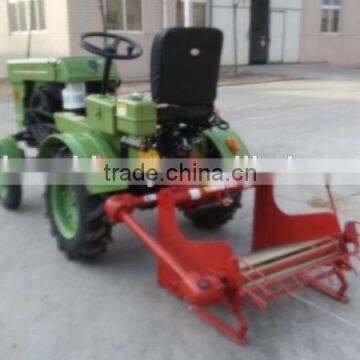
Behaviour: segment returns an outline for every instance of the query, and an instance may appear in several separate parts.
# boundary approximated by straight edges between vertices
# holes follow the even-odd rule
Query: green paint
[[[249,156],[250,154],[245,144],[235,132],[231,130],[222,130],[217,127],[212,128],[203,132],[203,136],[209,141],[211,141],[218,151],[221,157],[225,159],[232,159],[238,154],[234,154],[230,148],[227,143],[227,138],[233,138],[236,140],[240,150],[239,156]]]
[[[24,158],[24,154],[23,150],[19,148],[16,141],[14,137],[5,137],[0,139],[0,156],[7,156],[11,159],[22,159]]]
[[[79,207],[74,187],[67,185],[55,185],[51,187],[51,192],[50,196],[52,213],[54,218],[55,223],[62,236],[67,239],[71,239],[75,237],[77,233],[79,227],[80,217]]]
[[[86,106],[87,120],[92,127],[106,134],[112,135],[116,134],[116,120],[115,116],[116,110],[116,98],[112,96],[108,95],[91,95],[87,97]]]
[[[89,159],[93,156],[100,156],[104,158],[116,158],[118,157],[109,139],[104,136],[100,133],[92,132],[84,132],[82,133],[70,133],[54,134],[49,137],[41,144],[39,156],[41,158],[48,158],[54,156],[54,151],[60,147],[65,147],[69,149],[72,154],[84,159]]]
[[[16,96],[15,107],[17,120],[19,128],[22,128],[24,123],[24,110],[25,98],[30,96],[32,91],[37,88],[50,82],[64,84],[74,82],[100,82],[103,78],[105,59],[97,57],[69,57],[65,58],[29,59],[11,60],[7,62],[9,82],[13,85]],[[120,80],[120,76],[118,72],[117,67],[113,64],[110,74],[110,80]]]
[[[117,129],[126,134],[136,136],[150,136],[155,134],[157,122],[157,114],[156,105],[154,102],[143,100],[137,100],[130,98],[124,98],[122,97],[117,99]]]
[[[105,61],[103,58],[93,57],[68,57],[64,58],[32,59],[27,59],[11,60],[7,62],[9,81],[13,84],[23,83],[24,81],[39,82],[56,82],[60,83],[79,82],[101,81],[103,76]],[[111,69],[110,78],[112,80],[119,80],[120,78],[116,67],[114,64]]]
[[[119,149],[116,143],[120,143],[118,138],[110,137],[103,134],[87,131],[89,132],[77,133],[72,133],[54,134],[47,138],[41,146],[39,154],[39,158],[49,158],[53,157],[57,149],[64,147],[68,148],[73,156],[77,156],[81,159],[90,159],[94,156],[99,156],[105,159],[117,159],[119,156]],[[110,185],[104,184],[104,175],[102,172],[101,174],[93,176],[91,183],[87,182],[86,187],[89,192],[93,194],[112,193],[126,190],[129,187],[125,184]],[[96,176],[98,176],[99,180],[97,186]]]
[[[55,122],[57,130],[62,133],[82,133],[88,131],[92,131],[93,129],[87,121],[85,117],[84,116],[74,115],[64,112],[66,113],[55,113]]]
[[[152,135],[156,132],[157,117],[156,106],[154,102],[122,97],[116,98],[110,95],[98,95],[91,95],[87,97],[86,106],[87,118],[92,127],[105,134],[114,135],[121,133],[136,136],[147,136]]]

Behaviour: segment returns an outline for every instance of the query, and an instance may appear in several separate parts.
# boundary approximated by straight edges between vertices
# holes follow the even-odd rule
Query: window
[[[208,20],[208,0],[193,0],[192,5],[192,26],[202,27],[207,26]],[[184,0],[177,0],[177,26],[185,26],[185,16],[184,12],[185,12]]]
[[[342,0],[322,0],[322,13],[321,28],[321,32],[326,33],[335,33],[339,32],[339,27],[340,13],[342,4]]]
[[[8,8],[10,32],[25,32],[31,30],[43,30],[46,28],[45,19],[44,0],[8,0]]]
[[[107,28],[110,30],[139,31],[143,30],[142,9],[142,0],[106,0],[106,14]]]
[[[195,2],[193,5],[193,24],[194,26],[198,26],[205,27],[207,22],[207,6],[206,2]]]

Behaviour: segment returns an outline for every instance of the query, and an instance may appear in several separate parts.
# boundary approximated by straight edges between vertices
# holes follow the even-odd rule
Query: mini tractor
[[[90,185],[67,185],[50,183],[46,190],[47,213],[60,250],[73,260],[88,259],[103,253],[110,241],[112,226],[120,222],[127,226],[158,259],[158,283],[171,293],[189,303],[194,312],[231,339],[243,344],[247,343],[248,324],[244,312],[249,306],[265,310],[269,303],[283,296],[293,297],[296,290],[305,292],[310,287],[343,302],[349,301],[346,292],[349,287],[344,273],[354,269],[350,259],[359,253],[359,231],[357,222],[350,222],[341,228],[330,189],[328,191],[333,210],[322,214],[286,215],[275,202],[273,185],[253,186],[243,184],[198,186],[161,186],[153,188],[120,184]],[[152,49],[151,70],[152,101],[145,100],[138,92],[126,97],[116,95],[121,79],[112,60],[132,60],[140,57],[143,51],[140,45],[121,35],[105,33],[86,33],[81,38],[82,48],[97,56],[48,59],[13,60],[8,62],[9,77],[14,89],[16,115],[19,132],[13,136],[0,139],[0,155],[12,159],[23,159],[29,148],[36,148],[40,159],[57,159],[73,157],[89,159],[95,156],[104,159],[158,158],[163,159],[229,159],[250,155],[243,142],[218,115],[214,109],[223,40],[222,31],[212,28],[172,28],[163,30],[155,38]],[[175,210],[181,209],[195,226],[210,229],[221,227],[231,220],[240,205],[242,192],[251,187],[255,189],[254,225],[251,255],[239,257],[228,243],[221,241],[197,242],[186,239],[176,223]],[[133,213],[138,209],[148,209],[159,207],[157,236],[150,233],[134,218]],[[4,207],[17,210],[21,202],[21,185],[5,183],[0,186],[0,194]],[[226,305],[240,324],[233,328],[209,309],[214,305]],[[98,46],[101,40],[105,41],[103,48]]]

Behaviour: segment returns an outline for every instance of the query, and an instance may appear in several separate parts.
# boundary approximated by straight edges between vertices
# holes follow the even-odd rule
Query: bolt
[[[234,201],[231,197],[227,197],[223,198],[222,202],[223,206],[227,207],[231,207],[229,206],[233,205]]]
[[[209,280],[205,279],[201,279],[197,281],[197,285],[199,289],[204,290],[209,290],[211,287],[211,282]]]

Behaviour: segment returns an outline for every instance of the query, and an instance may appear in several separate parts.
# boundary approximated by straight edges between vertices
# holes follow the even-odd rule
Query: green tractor
[[[146,157],[147,153],[156,154],[159,159],[190,158],[195,155],[205,158],[233,158],[237,155],[247,156],[248,152],[242,141],[216,113],[214,106],[218,81],[223,36],[220,30],[209,28],[173,28],[164,30],[156,36],[152,50],[151,71],[152,101],[145,100],[142,94],[135,93],[127,97],[116,95],[122,81],[112,60],[132,60],[140,57],[143,51],[140,45],[121,35],[105,33],[86,33],[81,38],[81,47],[97,56],[48,59],[13,60],[8,62],[9,78],[14,88],[14,95],[19,132],[13,136],[0,139],[0,156],[6,156],[10,159],[23,159],[30,148],[36,148],[38,158],[60,158],[77,157],[83,159],[90,159],[95,156],[105,159],[125,159]],[[147,187],[106,184],[101,186],[48,184],[46,191],[47,211],[58,246],[71,259],[89,258],[104,252],[111,238],[111,224],[104,213],[103,204],[109,196],[118,193],[138,193],[145,194],[149,191]],[[231,219],[240,205],[241,194],[237,193],[225,204],[212,203],[200,204],[184,213],[196,226],[213,229],[222,226]],[[17,209],[21,202],[21,185],[6,184],[0,186],[0,195],[4,206],[10,209]],[[104,48],[97,46],[100,40],[104,41]]]

